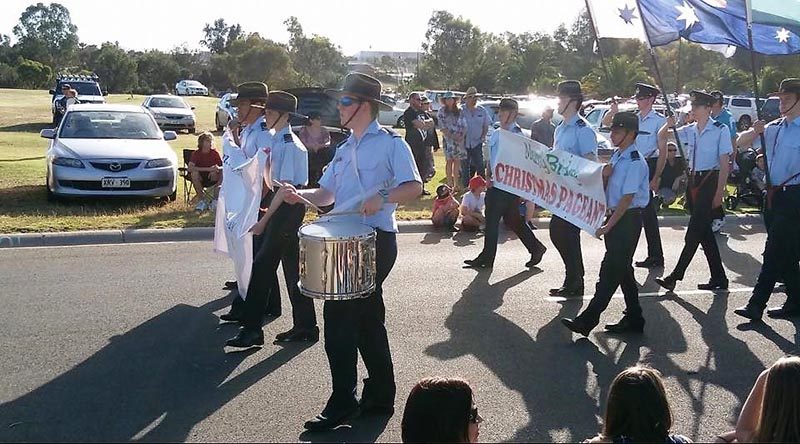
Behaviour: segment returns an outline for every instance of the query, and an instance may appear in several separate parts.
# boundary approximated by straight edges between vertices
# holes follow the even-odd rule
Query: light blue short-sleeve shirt
[[[308,153],[306,148],[297,136],[291,131],[291,126],[287,126],[277,132],[273,137],[271,163],[271,173],[273,178],[282,182],[288,182],[296,186],[305,186],[308,182]]]
[[[639,115],[639,130],[650,134],[641,134],[636,137],[636,148],[645,159],[658,157],[658,133],[660,129],[666,122],[666,118],[662,115],[651,109],[647,115],[643,116]]]
[[[357,211],[361,208],[363,201],[372,197],[381,189],[390,190],[406,182],[422,182],[409,145],[397,134],[381,128],[376,119],[371,123],[359,141],[353,134],[337,149],[333,159],[325,171],[319,182],[321,187],[334,193],[335,201],[333,212]],[[387,202],[379,212],[371,216],[351,215],[336,217],[335,221],[351,221],[368,225],[380,230],[390,232],[398,232],[395,216],[397,204]]]
[[[649,182],[649,171],[646,161],[637,149],[637,144],[635,143],[622,152],[617,150],[613,153],[609,162],[613,169],[606,188],[606,195],[608,208],[616,208],[622,198],[627,195],[634,195],[630,208],[644,208],[648,205],[650,197]]]
[[[558,149],[569,152],[580,157],[584,157],[589,154],[597,152],[597,135],[577,113],[569,119],[564,121],[556,127],[554,138],[554,149]]]
[[[700,133],[696,122],[677,129],[690,169],[695,172],[712,170],[718,170],[720,166],[719,158],[724,155],[728,155],[733,152],[729,129],[726,125],[709,118],[704,130]]]
[[[796,117],[793,121],[783,118],[776,120],[765,127],[765,140],[767,148],[767,158],[771,185],[776,186],[787,185],[800,185],[800,176],[792,177],[800,173],[800,117]]]
[[[271,146],[272,138],[274,131],[268,130],[264,127],[264,119],[262,115],[261,117],[251,124],[243,128],[239,136],[240,146],[242,150],[248,158],[254,157],[260,149],[263,149]]]
[[[491,123],[491,119],[486,109],[480,106],[476,106],[475,109],[471,110],[467,107],[462,108],[461,112],[463,113],[466,119],[467,125],[466,148],[472,148],[482,146],[485,141],[482,136]]]

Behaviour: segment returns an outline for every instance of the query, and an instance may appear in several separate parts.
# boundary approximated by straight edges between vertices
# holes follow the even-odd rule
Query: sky
[[[361,50],[390,51],[419,51],[424,38],[428,20],[434,10],[446,10],[470,20],[484,32],[551,32],[561,23],[571,24],[585,5],[585,0],[511,0],[495,3],[490,1],[452,0],[411,1],[361,0],[322,1],[264,0],[206,1],[133,0],[126,2],[114,0],[59,0],[69,11],[82,42],[98,45],[106,41],[117,41],[124,49],[135,50],[154,49],[167,50],[183,45],[199,50],[204,25],[222,17],[228,24],[239,23],[246,32],[257,32],[264,37],[284,43],[289,38],[282,21],[291,16],[297,16],[306,34],[324,35],[341,47],[345,55],[352,55]],[[22,12],[37,0],[0,0],[0,33],[10,35]],[[355,25],[364,25],[358,32],[352,31]]]

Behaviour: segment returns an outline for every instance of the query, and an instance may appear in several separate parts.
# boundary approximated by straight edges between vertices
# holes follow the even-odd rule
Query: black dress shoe
[[[562,318],[561,321],[568,329],[576,333],[580,334],[584,336],[588,336],[591,331],[593,327],[590,326],[584,323],[581,319],[577,318],[576,319]]]
[[[626,333],[643,333],[643,328],[645,323],[644,319],[632,319],[627,317],[623,317],[618,323],[605,325],[605,330],[609,333],[621,334]]]
[[[355,418],[359,413],[359,407],[354,407],[354,408],[337,413],[324,415],[320,414],[309,420],[304,423],[304,428],[310,431],[321,431],[333,429],[343,424],[350,419]]]
[[[716,280],[711,279],[708,283],[702,284],[698,284],[697,287],[700,290],[717,290],[719,289],[723,290],[728,289],[729,283],[728,279]]]
[[[664,267],[664,261],[663,257],[661,258],[655,258],[649,257],[642,261],[635,262],[635,266],[639,268],[649,268]]]
[[[315,327],[309,329],[293,328],[287,332],[279,333],[276,337],[275,342],[319,342],[319,328],[315,326]]]
[[[767,309],[767,316],[774,318],[784,319],[796,317],[800,316],[800,306],[794,305],[790,305],[784,304],[783,306],[775,308]]]
[[[669,275],[662,278],[655,278],[655,282],[664,288],[670,291],[674,291],[675,287],[676,287],[677,279],[673,278],[673,277]]]
[[[756,308],[750,305],[746,305],[745,307],[741,307],[734,310],[734,312],[736,315],[744,317],[753,321],[760,321],[762,317],[762,310]]]
[[[493,264],[479,258],[469,260],[465,260],[464,263],[466,264],[465,268],[484,269],[493,267]]]
[[[540,250],[535,253],[531,255],[531,259],[525,265],[526,268],[531,268],[539,264],[541,261],[547,249],[546,247],[542,247]]]
[[[242,328],[236,336],[226,341],[226,346],[241,348],[247,348],[257,346],[262,346],[264,343],[264,337],[262,329],[254,330],[246,328]]]
[[[582,297],[584,294],[584,289],[583,285],[566,285],[562,287],[557,289],[550,289],[550,295],[556,297]]]
[[[223,289],[227,290],[231,290],[238,289],[238,282],[236,281],[226,281],[223,286]]]
[[[243,319],[243,314],[238,310],[233,310],[233,309],[228,312],[220,316],[220,320],[227,322],[241,322]]]

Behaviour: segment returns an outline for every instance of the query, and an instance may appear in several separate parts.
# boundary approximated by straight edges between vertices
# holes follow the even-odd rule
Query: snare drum
[[[374,228],[359,223],[337,222],[322,222],[303,225],[298,231],[299,241],[299,287],[302,294],[311,298],[329,300],[348,300],[366,297],[375,291],[376,261],[375,255],[376,235]]]

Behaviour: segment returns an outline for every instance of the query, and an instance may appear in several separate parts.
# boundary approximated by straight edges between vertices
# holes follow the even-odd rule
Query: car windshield
[[[160,139],[161,135],[159,129],[152,120],[149,114],[119,111],[74,111],[68,112],[60,128],[60,138],[129,139]]]
[[[149,101],[149,106],[155,108],[188,108],[185,102],[181,99],[177,97],[154,97]]]
[[[188,86],[197,87],[201,87],[203,86],[200,82],[196,81],[187,81],[186,84]]]
[[[99,96],[103,94],[96,83],[76,82],[63,82],[58,85],[57,94],[62,94],[62,85],[67,84],[77,91],[78,95],[93,96]]]

